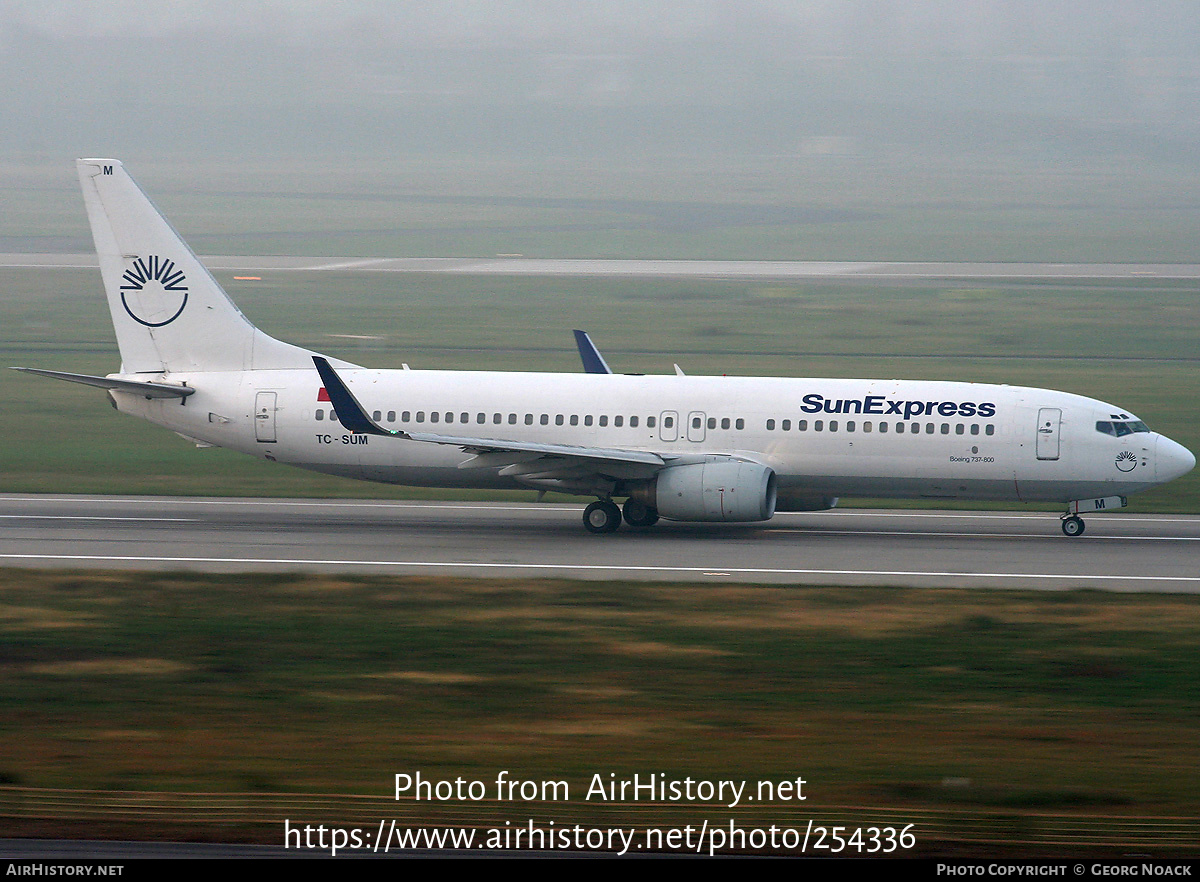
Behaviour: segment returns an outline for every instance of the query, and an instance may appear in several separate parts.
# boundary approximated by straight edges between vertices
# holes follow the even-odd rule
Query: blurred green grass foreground
[[[799,825],[814,815],[842,823],[914,822],[924,848],[946,848],[958,840],[1057,848],[1045,825],[1101,830],[1106,845],[1183,853],[1153,821],[1200,817],[1200,755],[1194,750],[1200,687],[1194,648],[1200,637],[1200,601],[1189,596],[900,589],[861,589],[299,575],[8,572],[0,610],[0,834],[72,830],[95,791],[142,792],[128,812],[83,816],[111,834],[281,841],[277,821],[304,809],[311,794],[371,796],[412,823],[446,822],[447,806],[391,803],[394,774],[420,770],[427,779],[493,780],[501,769],[516,779],[566,780],[575,795],[568,804],[453,804],[453,823],[487,824],[523,813],[562,821],[640,824],[721,816]],[[602,806],[581,799],[593,774],[705,779],[806,779],[806,802],[727,809],[716,805]],[[197,811],[189,825],[173,826],[149,811],[153,793],[205,794],[243,807],[268,796],[271,810],[233,824]],[[53,811],[34,807],[43,788],[64,788]]]

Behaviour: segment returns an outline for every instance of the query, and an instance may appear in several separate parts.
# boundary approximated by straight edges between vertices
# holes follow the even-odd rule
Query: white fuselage
[[[1134,431],[1118,437],[1097,430],[1097,422],[1137,419],[1104,402],[1072,394],[1026,387],[926,381],[562,374],[343,369],[339,373],[363,407],[390,430],[654,452],[675,463],[698,462],[717,455],[753,460],[773,469],[778,477],[779,510],[811,506],[811,498],[848,496],[945,498],[1055,502],[1130,494],[1165,482],[1189,470],[1195,459],[1178,444],[1152,431]],[[463,467],[473,456],[456,446],[350,433],[334,419],[329,401],[320,401],[321,381],[314,369],[175,373],[171,379],[197,389],[184,400],[148,400],[132,393],[111,392],[120,409],[206,443],[313,470],[362,479],[419,486],[493,488],[536,486],[521,477],[495,468]]]

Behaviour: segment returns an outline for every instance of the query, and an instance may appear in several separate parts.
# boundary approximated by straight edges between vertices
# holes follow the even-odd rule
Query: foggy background
[[[794,0],[609,0],[545,3],[528,0],[445,0],[441,2],[270,2],[117,0],[29,2],[0,3],[0,152],[23,160],[82,155],[322,155],[621,158],[842,156],[864,159],[1004,156],[1030,162],[1064,162],[1102,156],[1140,161],[1194,163],[1200,130],[1200,17],[1189,0],[1132,3],[1109,0],[906,0]]]

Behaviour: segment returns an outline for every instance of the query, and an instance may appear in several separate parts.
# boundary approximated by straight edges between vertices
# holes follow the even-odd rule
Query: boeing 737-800
[[[958,382],[828,379],[621,375],[610,373],[597,351],[585,374],[371,370],[276,340],[252,326],[116,159],[82,159],[76,163],[122,361],[120,372],[102,378],[38,369],[31,372],[105,388],[118,409],[174,431],[187,439],[317,471],[380,482],[448,488],[535,488],[597,498],[584,509],[584,526],[595,534],[616,531],[623,517],[631,526],[650,527],[661,517],[681,521],[766,521],[777,511],[827,510],[843,496],[1019,501],[1063,504],[1062,529],[1069,537],[1083,534],[1081,514],[1123,506],[1127,495],[1183,476],[1196,464],[1193,454],[1118,406],[1082,396],[1036,388]]]

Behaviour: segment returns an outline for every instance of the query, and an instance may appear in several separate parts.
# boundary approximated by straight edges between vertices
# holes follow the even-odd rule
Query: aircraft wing
[[[149,399],[158,398],[184,398],[194,393],[196,389],[183,385],[141,381],[134,381],[32,368],[14,367],[15,370],[91,386],[141,395]]]
[[[522,474],[536,469],[541,473],[585,472],[622,477],[649,477],[665,466],[667,462],[655,452],[556,444],[393,430],[386,429],[370,418],[367,413],[324,357],[312,356],[338,419],[352,433],[378,435],[406,440],[456,446],[477,456],[460,467],[494,467],[508,469],[520,467]],[[557,463],[548,463],[545,459],[558,459]]]

